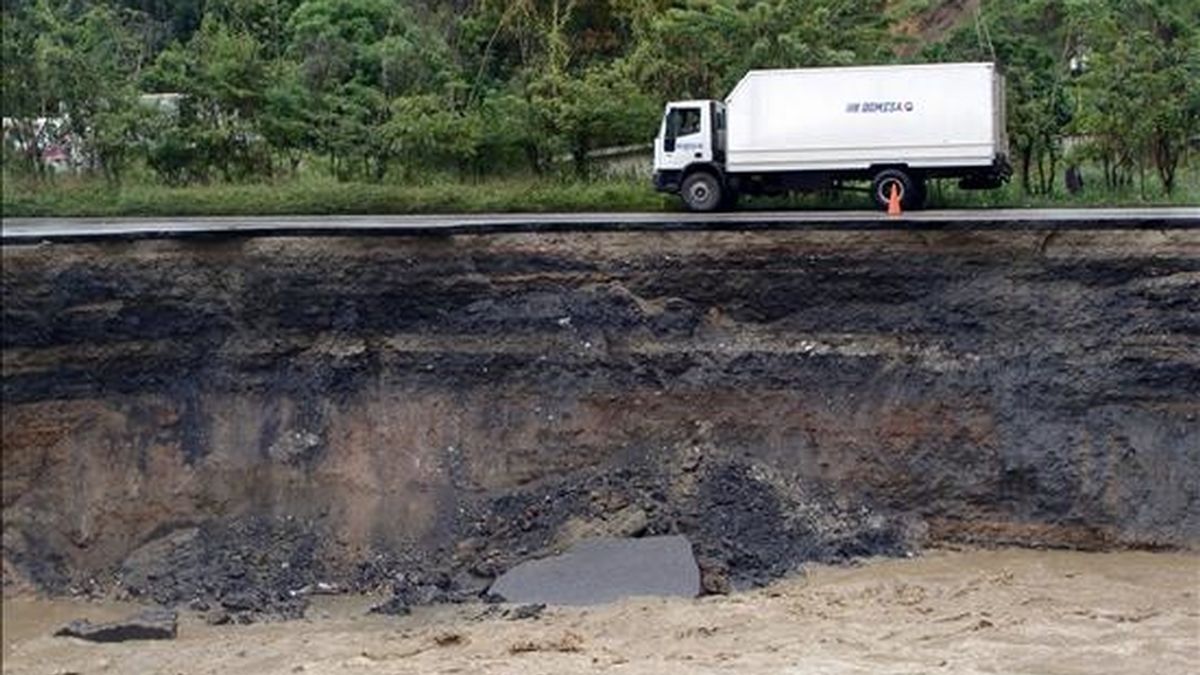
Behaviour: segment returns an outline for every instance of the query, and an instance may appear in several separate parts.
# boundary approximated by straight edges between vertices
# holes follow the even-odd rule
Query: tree
[[[262,112],[256,126],[267,143],[284,158],[291,173],[296,174],[306,152],[318,148],[317,116],[313,110],[313,97],[303,84],[298,65],[285,61],[280,61],[269,70],[267,87],[263,93]]]
[[[1045,194],[1053,191],[1055,174],[1062,155],[1062,138],[1069,128],[1074,115],[1068,91],[1068,66],[1065,55],[1073,39],[1065,18],[1064,0],[1022,0],[1018,2],[988,3],[974,21],[964,26],[943,43],[926,46],[920,57],[930,61],[961,60],[996,61],[1006,81],[1008,132],[1023,190],[1030,194]]]
[[[342,179],[363,174],[375,180],[381,180],[395,157],[394,130],[385,129],[395,107],[404,108],[406,98],[423,101],[426,95],[445,97],[454,90],[458,71],[443,35],[415,20],[416,14],[410,5],[384,0],[304,0],[289,19],[292,55],[299,60],[301,77],[316,103],[315,143],[327,155],[332,172]],[[394,106],[390,99],[402,100]],[[452,100],[442,104],[455,106]]]
[[[638,15],[637,46],[631,59],[646,88],[673,97],[722,98],[748,70],[759,68],[787,68],[886,62],[892,57],[891,38],[885,29],[885,2],[874,0],[866,2],[839,1],[807,2],[800,0],[692,0],[659,12],[643,7]]]
[[[0,15],[2,66],[0,77],[0,102],[6,122],[5,130],[5,165],[10,167],[10,155],[27,173],[41,177],[45,176],[44,153],[49,143],[47,125],[40,123],[38,118],[45,118],[57,112],[57,97],[52,86],[52,73],[48,70],[49,64],[37,57],[37,39],[46,29],[46,8],[28,3],[4,3]]]
[[[636,87],[626,69],[617,65],[591,67],[579,76],[570,78],[548,75],[534,80],[529,87],[530,100],[535,112],[538,129],[543,131],[547,138],[555,139],[571,156],[576,176],[583,178],[589,174],[588,156],[591,150],[613,145],[646,140],[657,116],[657,105]]]
[[[238,31],[212,16],[206,16],[200,28],[186,45],[176,45],[162,52],[147,80],[155,87],[183,94],[184,98],[177,121],[180,128],[171,136],[172,147],[180,143],[195,149],[182,154],[205,165],[185,172],[189,176],[203,178],[216,169],[226,181],[271,174],[270,156],[258,126],[265,114],[265,94],[271,86],[269,63],[264,58],[261,46],[250,33]]]
[[[71,4],[41,0],[13,11],[14,26],[10,27],[5,16],[5,113],[16,113],[18,134],[32,163],[41,167],[44,148],[54,140],[69,142],[73,152],[83,160],[84,168],[100,170],[107,179],[117,181],[130,156],[128,149],[137,139],[139,112],[131,74],[139,63],[140,46],[127,25],[132,16],[102,3],[73,14]],[[57,117],[55,122],[39,123],[28,116]],[[59,139],[47,138],[47,129],[58,130]],[[11,36],[6,31],[17,28]],[[21,50],[10,54],[9,49]]]
[[[441,97],[429,94],[398,97],[391,102],[391,117],[385,125],[385,137],[395,155],[401,158],[406,171],[417,167],[451,169],[462,172],[472,165],[478,154],[485,131],[479,111],[461,112],[447,106]]]
[[[1080,78],[1081,100],[1085,110],[1080,129],[1092,138],[1093,147],[1105,170],[1106,183],[1113,187],[1128,183],[1136,170],[1144,193],[1146,164],[1152,164],[1166,193],[1174,189],[1176,172],[1190,140],[1200,131],[1200,34],[1196,27],[1200,17],[1200,8],[1185,2],[1116,2],[1112,0],[1081,0],[1073,6],[1073,22],[1079,29],[1088,69]]]

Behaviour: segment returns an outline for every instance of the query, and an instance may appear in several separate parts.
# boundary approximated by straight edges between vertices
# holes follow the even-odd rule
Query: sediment
[[[295,616],[310,589],[397,586],[406,603],[475,597],[498,572],[589,535],[685,534],[693,542],[710,590],[754,584],[794,571],[805,561],[903,553],[945,541],[1104,548],[1195,547],[1200,540],[1200,230],[1060,232],[771,231],[508,234],[445,237],[263,238],[10,246],[3,249],[3,544],[5,587],[32,586],[58,592],[113,588],[162,603],[220,607],[237,615]]]

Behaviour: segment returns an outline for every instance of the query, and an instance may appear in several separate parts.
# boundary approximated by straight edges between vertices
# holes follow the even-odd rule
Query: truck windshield
[[[698,107],[685,107],[683,108],[672,108],[668,114],[666,128],[666,138],[671,139],[700,132],[701,112]]]

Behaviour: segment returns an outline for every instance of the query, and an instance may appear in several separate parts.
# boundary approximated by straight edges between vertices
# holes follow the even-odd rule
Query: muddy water
[[[402,619],[364,615],[369,598],[327,598],[313,605],[306,620],[244,627],[211,627],[185,614],[177,641],[96,645],[48,636],[55,627],[71,617],[106,619],[126,613],[128,606],[21,598],[4,600],[3,673],[508,673],[659,672],[816,673],[1189,673],[1200,663],[1200,555],[1134,552],[1090,553],[1012,549],[985,551],[934,551],[915,559],[870,561],[851,567],[812,567],[804,577],[786,579],[760,591],[690,601],[638,599],[598,608],[552,609],[534,621],[510,621],[484,614],[481,606],[428,608]]]

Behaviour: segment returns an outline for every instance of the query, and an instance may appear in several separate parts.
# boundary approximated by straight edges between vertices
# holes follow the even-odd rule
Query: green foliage
[[[1007,74],[1010,148],[1026,199],[1047,198],[1064,163],[1094,162],[1107,188],[1150,194],[1175,191],[1200,133],[1200,4],[1193,0],[987,0],[948,34],[912,55],[913,39],[898,23],[955,9],[946,0],[275,0],[14,0],[3,4],[2,108],[7,119],[4,174],[50,182],[46,149],[72,142],[82,170],[115,182],[132,177],[172,185],[303,180],[315,174],[354,184],[424,181],[431,172],[467,180],[510,174],[553,176],[565,168],[574,178],[595,177],[594,149],[649,142],[666,99],[723,97],[748,69],[920,60],[996,60]],[[180,93],[179,105],[154,107],[139,102],[141,92]],[[1071,58],[1086,66],[1072,73]]]
[[[1067,92],[1068,65],[1062,55],[1070,38],[1063,21],[1063,0],[1025,0],[1011,3],[988,3],[977,21],[962,29],[944,44],[930,45],[922,56],[929,61],[952,60],[996,61],[1004,73],[1007,87],[1008,127],[1010,146],[1023,188],[1027,194],[1044,194],[1051,191],[1058,164],[1062,157],[1062,139],[1073,117],[1073,110]]]
[[[1088,152],[1103,164],[1108,187],[1130,184],[1136,173],[1141,191],[1145,192],[1145,166],[1152,163],[1166,192],[1174,190],[1175,176],[1190,141],[1200,133],[1200,5],[1183,2],[1116,2],[1112,0],[1078,0],[1071,5],[1073,23],[1078,27],[1087,58],[1087,68],[1080,78],[1080,98],[1083,110],[1079,129],[1093,138]]]
[[[1175,175],[1200,127],[1200,4],[1190,0],[1025,0],[986,3],[979,19],[963,27],[945,43],[928,46],[922,56],[929,60],[959,59],[996,60],[1004,70],[1008,87],[1008,130],[1022,185],[1027,195],[1052,193],[1057,168],[1064,157],[1064,141],[1071,137],[1076,145],[1068,161],[1096,161],[1102,168],[1104,185],[1110,190],[1126,187],[1137,179],[1141,193],[1146,194],[1146,168],[1153,166],[1166,193],[1173,190]]]
[[[64,142],[87,166],[100,168],[109,179],[117,180],[130,158],[129,144],[136,140],[134,135],[139,117],[135,102],[136,93],[127,75],[137,64],[138,47],[126,26],[129,15],[105,4],[95,5],[73,16],[64,4],[43,0],[4,7],[3,102],[5,116],[14,118],[15,143],[24,147],[20,162],[27,171],[44,175],[43,157],[48,145]],[[60,116],[61,123],[50,125],[38,124],[34,118]]]
[[[672,92],[677,97],[722,98],[748,69],[758,69],[887,62],[893,57],[883,20],[886,3],[881,0],[808,2],[793,0],[691,0],[645,16],[634,60],[651,90]]]

